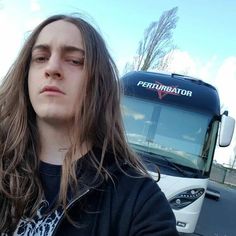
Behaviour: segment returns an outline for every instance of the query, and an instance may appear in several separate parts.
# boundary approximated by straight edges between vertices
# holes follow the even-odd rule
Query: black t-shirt
[[[62,167],[61,165],[56,165],[47,163],[41,161],[39,167],[39,175],[44,192],[44,200],[41,204],[37,212],[37,215],[33,219],[23,218],[20,221],[13,235],[16,236],[50,236],[57,225],[59,221],[63,214],[62,206],[55,210],[48,214],[53,208],[58,198],[58,194],[59,192]],[[72,193],[69,190],[68,195],[68,199],[69,201],[73,199]],[[84,159],[90,153],[86,153],[82,158]],[[78,172],[82,169],[78,168]],[[86,166],[88,168],[90,167]]]
[[[37,214],[33,219],[23,218],[20,221],[13,235],[16,236],[50,236],[55,228],[60,219],[62,215],[62,209],[60,208],[54,211],[49,214],[43,214],[52,208],[57,199],[60,185],[61,171],[61,165],[55,165],[43,162],[41,162],[39,169],[39,174],[44,191],[45,199],[41,204],[40,208],[38,209]]]
[[[48,202],[50,207],[54,204],[57,199],[60,186],[61,172],[61,165],[55,165],[44,162],[41,161],[40,164],[39,169],[39,173],[43,189],[44,189],[45,198],[47,202]]]

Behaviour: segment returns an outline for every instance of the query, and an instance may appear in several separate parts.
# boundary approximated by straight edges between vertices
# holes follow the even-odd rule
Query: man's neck
[[[71,145],[71,144],[69,136],[69,128],[64,125],[66,124],[57,125],[53,125],[42,120],[37,120],[38,132],[39,130],[40,147],[41,147],[39,155],[40,160],[48,163],[53,164],[62,165],[66,154]],[[76,159],[78,159],[85,154],[91,149],[91,145],[87,144],[89,143],[84,144],[79,148]]]
[[[42,161],[53,164],[58,164],[58,165],[62,164],[66,153],[70,145],[69,138],[69,133],[67,127],[64,126],[66,125],[53,125],[43,120],[39,119],[37,121],[37,126],[39,134],[40,144],[41,149],[40,150],[39,157]]]

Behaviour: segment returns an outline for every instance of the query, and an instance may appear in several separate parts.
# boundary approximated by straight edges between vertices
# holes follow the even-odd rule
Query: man
[[[107,50],[104,41],[94,28],[83,19],[73,16],[56,15],[47,19],[38,26],[32,33],[21,50],[20,54],[8,73],[0,89],[0,132],[1,142],[0,149],[1,153],[0,170],[0,232],[9,235],[56,235],[125,236],[178,235],[175,225],[175,218],[163,193],[149,175],[139,159],[130,149],[126,142],[122,124],[120,105],[120,94],[116,67]]]

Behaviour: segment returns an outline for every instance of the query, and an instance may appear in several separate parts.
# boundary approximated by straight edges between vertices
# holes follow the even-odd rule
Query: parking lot
[[[202,209],[195,232],[196,233],[191,236],[195,235],[206,236],[236,236],[236,188],[234,188],[211,181],[210,180],[209,187],[215,190],[220,193],[220,197],[218,201],[209,198],[205,198]]]

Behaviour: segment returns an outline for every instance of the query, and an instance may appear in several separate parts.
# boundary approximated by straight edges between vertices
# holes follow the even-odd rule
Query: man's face
[[[87,78],[84,66],[84,48],[81,34],[77,27],[73,24],[62,20],[58,20],[45,26],[40,33],[32,50],[32,56],[28,78],[28,85],[30,101],[36,113],[37,119],[42,119],[51,122],[68,122],[74,117],[76,108],[78,109],[80,102],[80,96],[82,92],[82,88],[83,84]]]

